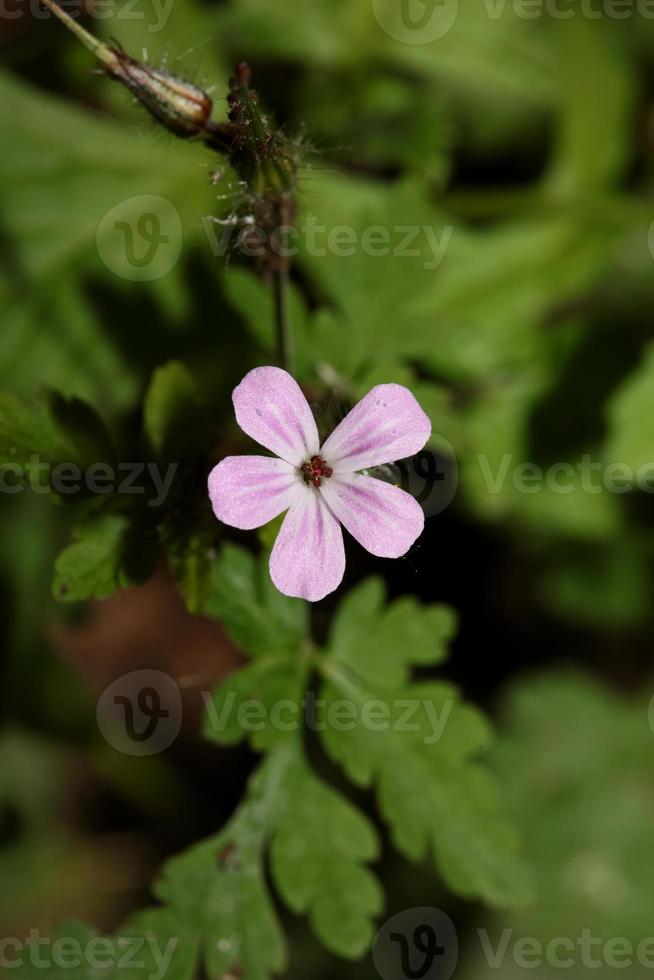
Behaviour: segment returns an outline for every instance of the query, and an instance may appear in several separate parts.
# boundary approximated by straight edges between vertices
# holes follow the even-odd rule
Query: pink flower
[[[349,413],[321,446],[313,414],[297,382],[284,370],[274,367],[260,367],[249,372],[232,394],[236,417],[241,429],[277,457],[255,456],[226,457],[212,470],[208,482],[213,511],[220,521],[245,531],[260,527],[287,510],[270,557],[270,573],[275,586],[284,594],[316,602],[337,588],[344,575],[345,557],[341,524],[366,550],[379,557],[396,558],[405,554],[423,531],[425,516],[415,499],[400,488],[357,471],[411,456],[423,448],[431,433],[431,423],[411,392],[399,384],[376,385]]]

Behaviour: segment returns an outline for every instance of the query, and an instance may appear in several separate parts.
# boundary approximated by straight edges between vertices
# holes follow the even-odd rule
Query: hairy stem
[[[289,283],[288,270],[277,270],[273,271],[272,283],[274,298],[274,309],[278,356],[279,362],[284,369],[293,375],[294,359],[291,326],[288,305],[288,289]]]

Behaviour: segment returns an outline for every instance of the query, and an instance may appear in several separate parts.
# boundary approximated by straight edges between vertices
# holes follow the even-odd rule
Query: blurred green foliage
[[[350,255],[301,243],[289,299],[300,379],[319,402],[328,389],[347,405],[381,380],[409,384],[432,418],[435,449],[457,458],[460,484],[451,511],[433,518],[415,580],[399,571],[391,592],[415,590],[430,606],[411,598],[388,602],[375,579],[348,593],[330,627],[328,609],[313,616],[324,645],[310,643],[306,608],[277,596],[261,566],[240,547],[225,544],[206,503],[206,473],[215,454],[238,442],[229,393],[246,369],[275,358],[272,296],[240,257],[213,254],[206,216],[228,216],[236,190],[230,171],[209,151],[160,134],[118,86],[89,71],[90,59],[52,20],[24,20],[4,46],[7,66],[0,75],[0,118],[6,149],[0,157],[0,308],[0,463],[31,469],[35,454],[49,464],[130,461],[176,466],[171,490],[159,507],[149,484],[143,496],[2,494],[0,567],[4,644],[0,803],[4,822],[18,814],[21,833],[0,850],[8,904],[29,867],[59,871],[71,859],[71,836],[38,816],[55,803],[61,754],[88,750],[92,714],[73,671],[54,658],[48,633],[54,620],[79,616],[81,603],[149,578],[163,554],[189,610],[215,617],[251,661],[217,690],[214,708],[227,698],[298,699],[312,671],[324,677],[324,698],[422,696],[436,706],[455,700],[451,725],[429,758],[409,740],[329,732],[318,747],[357,787],[373,787],[389,834],[431,896],[435,887],[428,852],[448,893],[514,907],[528,896],[527,873],[514,854],[518,836],[534,883],[532,901],[516,912],[463,915],[471,940],[462,975],[485,976],[473,924],[547,940],[584,929],[637,942],[651,931],[651,750],[649,701],[653,527],[650,487],[606,488],[607,466],[654,469],[653,248],[652,224],[654,23],[636,12],[620,21],[570,3],[573,16],[524,18],[514,6],[461,0],[452,29],[431,44],[399,43],[380,27],[369,0],[309,0],[293,5],[264,0],[175,0],[163,25],[147,2],[142,20],[117,16],[88,25],[212,89],[222,119],[230,65],[244,57],[253,65],[260,97],[291,134],[305,134],[298,227],[321,227],[320,247],[337,226],[348,226],[355,243]],[[222,976],[239,957],[250,980],[284,969],[288,954],[266,880],[268,861],[277,891],[291,912],[308,913],[314,932],[330,950],[352,959],[364,953],[381,910],[378,876],[391,903],[402,891],[396,871],[379,866],[380,835],[324,756],[318,768],[303,746],[266,727],[251,740],[263,758],[235,815],[217,835],[172,861],[154,892],[162,904],[127,926],[167,936],[184,927],[173,976],[191,977],[202,948],[209,976]],[[180,215],[184,247],[176,267],[146,283],[122,279],[96,241],[100,222],[119,203],[126,221],[144,194],[166,198]],[[449,667],[463,685],[503,687],[508,674],[537,659],[545,663],[538,679],[512,678],[491,756],[494,774],[476,758],[490,743],[486,717],[433,672],[452,633],[452,611],[442,604],[449,564],[463,569],[447,599],[463,612],[463,636]],[[501,623],[494,650],[471,624],[489,601],[471,592],[481,566]],[[528,491],[513,475],[522,464],[571,467],[566,492],[550,477]],[[360,246],[371,228],[382,228],[397,245],[409,227],[416,230],[406,254],[373,255]],[[301,950],[290,957],[291,976],[306,954],[315,977],[342,968]],[[224,745],[241,741],[236,726],[220,733]],[[33,727],[56,742],[53,751],[34,738]],[[558,659],[579,660],[576,674],[558,667]],[[380,568],[359,562],[355,578]],[[635,687],[629,700],[610,688]]]

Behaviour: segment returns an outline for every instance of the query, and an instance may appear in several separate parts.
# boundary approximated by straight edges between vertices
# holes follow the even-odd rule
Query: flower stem
[[[293,375],[294,365],[294,359],[291,326],[288,305],[288,295],[289,279],[287,270],[278,269],[273,272],[272,279],[272,285],[274,297],[274,311],[279,363],[284,369]]]
[[[54,0],[43,0],[44,5],[70,30],[74,33],[83,44],[111,71],[118,65],[118,58],[110,46],[98,40],[87,31]]]

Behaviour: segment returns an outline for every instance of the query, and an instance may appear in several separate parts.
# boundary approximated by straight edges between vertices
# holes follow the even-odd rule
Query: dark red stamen
[[[323,478],[330,478],[333,474],[333,470],[325,461],[321,456],[317,455],[312,457],[310,461],[306,462],[301,466],[301,470],[304,480],[307,485],[312,485],[315,487],[320,487]]]

